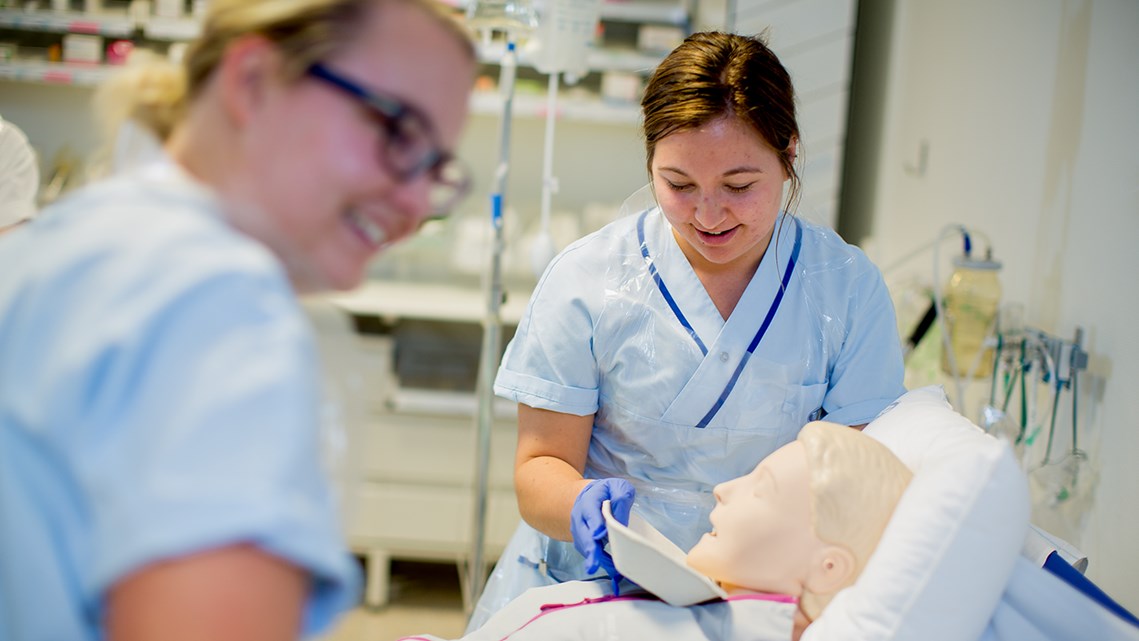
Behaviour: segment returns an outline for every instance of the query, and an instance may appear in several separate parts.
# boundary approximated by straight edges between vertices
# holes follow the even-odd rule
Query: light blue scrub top
[[[321,466],[318,421],[318,371],[311,333],[280,264],[263,248],[224,223],[215,200],[166,161],[143,171],[82,190],[44,211],[36,221],[0,239],[0,528],[0,639],[100,639],[105,596],[111,585],[152,562],[221,546],[249,542],[308,571],[312,581],[303,627],[316,633],[358,600],[360,571],[346,550],[329,481]]]
[[[495,383],[495,393],[533,407],[577,415],[595,415],[585,470],[586,478],[624,477],[638,490],[634,509],[681,548],[688,550],[709,527],[714,485],[750,472],[761,459],[795,438],[802,425],[815,418],[851,425],[866,423],[904,392],[901,350],[893,307],[879,272],[860,250],[843,242],[833,231],[782,215],[772,242],[733,313],[725,322],[682,252],[660,210],[655,208],[622,218],[569,246],[548,266],[506,352]],[[476,615],[496,610],[509,597],[544,580],[521,576],[542,567],[557,582],[582,577],[581,557],[570,544],[539,537],[523,523],[492,576]]]

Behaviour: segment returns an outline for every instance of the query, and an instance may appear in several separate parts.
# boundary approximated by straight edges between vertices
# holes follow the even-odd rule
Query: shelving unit
[[[390,560],[400,558],[462,562],[469,550],[474,470],[472,452],[477,399],[473,390],[484,304],[480,291],[443,285],[374,281],[351,293],[334,295],[305,304],[313,318],[328,375],[335,388],[358,391],[339,395],[356,410],[339,412],[356,420],[348,429],[360,451],[359,469],[351,487],[347,536],[352,549],[367,559],[366,605],[377,608],[387,603]],[[485,542],[491,559],[501,553],[519,521],[512,478],[517,416],[515,403],[495,398]],[[527,303],[525,293],[511,293],[502,314],[507,327],[515,327]],[[330,322],[330,311],[355,320],[356,332],[345,332],[345,323]]]
[[[125,13],[109,13],[91,14],[76,12],[27,11],[11,9],[0,9],[0,28],[13,30],[87,34],[124,38],[132,36],[137,29],[136,21]]]
[[[117,68],[110,65],[91,65],[75,63],[61,63],[27,60],[19,60],[12,62],[0,63],[0,78],[14,81],[85,86],[96,86]]]
[[[639,107],[635,104],[619,103],[611,103],[597,98],[585,99],[570,98],[559,98],[557,109],[559,118],[570,119],[579,122],[637,125],[640,117]],[[532,118],[545,117],[547,112],[546,97],[537,95],[516,95],[514,101],[513,112],[515,117]],[[472,96],[471,109],[474,114],[495,115],[501,112],[501,96],[494,92],[477,92]]]
[[[603,21],[616,21],[636,23],[649,23],[670,24],[675,26],[686,27],[690,19],[690,12],[686,3],[679,2],[622,1],[620,2],[604,2],[601,6],[600,16]]]
[[[191,38],[197,31],[197,24],[191,19],[174,20],[158,17],[150,17],[140,21],[125,10],[109,10],[94,14],[69,11],[28,11],[3,8],[0,12],[0,34],[10,34],[0,37],[0,41],[8,40],[12,34],[76,34],[101,36],[109,40],[129,40],[133,42],[144,42],[156,40],[176,41]],[[80,62],[52,61],[43,58],[44,48],[40,46],[30,48],[38,55],[28,56],[18,40],[16,55],[8,59],[0,59],[0,79],[22,82],[71,85],[89,87],[99,84],[120,66],[103,62]]]
[[[0,8],[0,31],[98,35],[106,37],[160,45],[191,40],[200,33],[200,23],[192,17],[172,18],[152,15],[138,20],[124,11],[110,11],[93,14],[76,12],[32,11]],[[17,55],[13,59],[0,61],[0,79],[22,82],[92,86],[99,84],[118,67],[114,64],[57,62]],[[602,20],[629,24],[646,23],[670,25],[682,27],[688,23],[688,11],[684,4],[669,0],[658,2],[642,0],[631,2],[603,2],[601,13]],[[559,106],[559,117],[582,122],[635,125],[639,120],[638,106],[633,102],[618,102],[579,96],[565,96]],[[598,74],[610,71],[647,75],[661,59],[661,54],[624,47],[592,49],[588,54],[588,69]],[[544,117],[546,113],[545,101],[537,96],[519,95],[514,112],[520,117]],[[471,110],[477,114],[496,114],[500,108],[500,99],[492,92],[478,92],[472,97]],[[479,47],[480,62],[493,67],[503,56],[504,46],[501,42]],[[531,66],[524,50],[519,59],[521,67]]]

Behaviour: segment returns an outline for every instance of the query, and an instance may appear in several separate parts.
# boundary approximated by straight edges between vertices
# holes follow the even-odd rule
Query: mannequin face
[[[705,535],[689,553],[687,559],[689,566],[716,581],[729,593],[744,591],[801,595],[813,562],[825,546],[815,533],[811,517],[808,462],[803,444],[795,441],[777,450],[761,462],[751,473],[716,486],[714,492],[717,504],[710,517],[713,530]]]

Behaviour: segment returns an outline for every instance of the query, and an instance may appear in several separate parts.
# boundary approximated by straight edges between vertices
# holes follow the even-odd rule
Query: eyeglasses
[[[437,216],[447,213],[469,191],[471,175],[462,162],[437,145],[433,128],[427,117],[412,106],[397,98],[373,92],[334,72],[319,62],[309,67],[307,74],[325,82],[359,101],[378,121],[386,135],[380,145],[379,156],[386,169],[401,182],[408,182],[426,173],[430,175],[432,183],[430,198],[432,213]]]

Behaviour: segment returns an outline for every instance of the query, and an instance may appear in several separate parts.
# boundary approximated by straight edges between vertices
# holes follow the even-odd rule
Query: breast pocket
[[[796,363],[788,364],[752,356],[745,370],[713,422],[713,426],[734,430],[775,433],[792,439],[802,425],[798,409],[804,375],[802,366]]]
[[[796,386],[788,392],[783,405],[783,412],[801,427],[808,422],[822,418],[822,404],[828,388],[828,383],[818,383],[820,384],[802,385]]]

